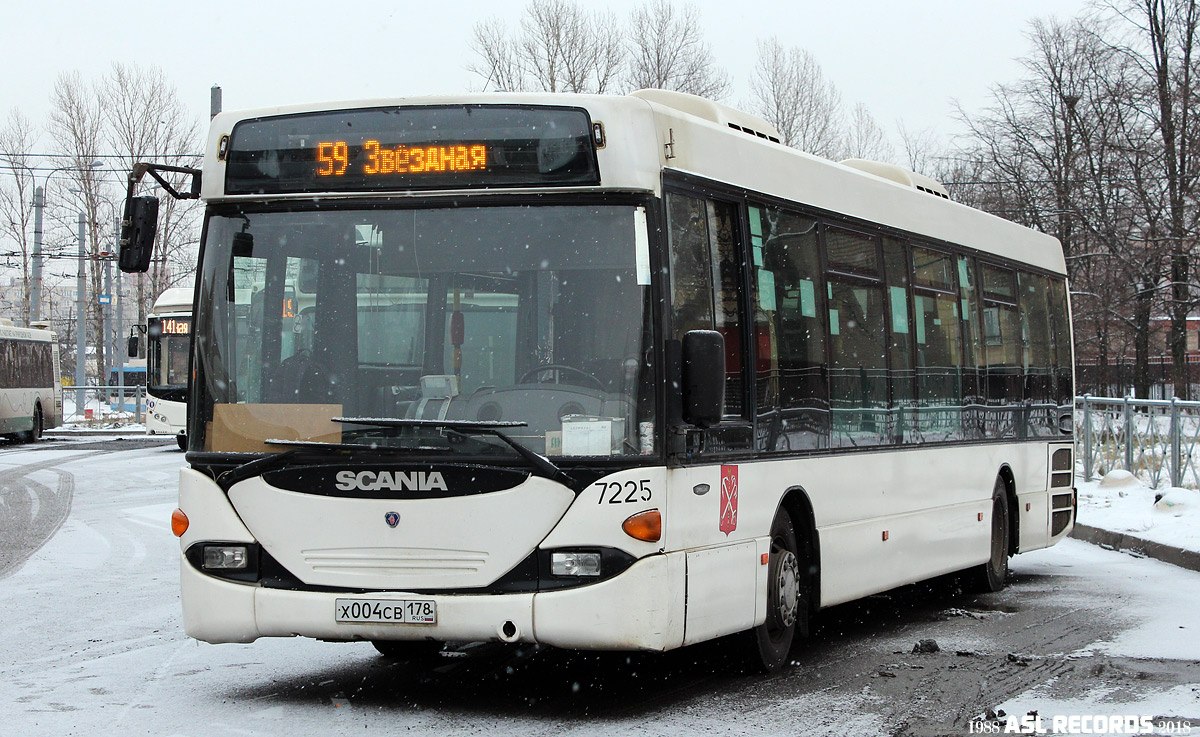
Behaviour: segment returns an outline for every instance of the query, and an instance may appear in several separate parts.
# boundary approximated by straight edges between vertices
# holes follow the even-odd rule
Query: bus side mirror
[[[725,382],[725,354],[723,337],[719,332],[708,330],[695,330],[687,332],[683,339],[682,374],[682,405],[684,421],[701,428],[706,428],[720,423],[723,415]]]
[[[138,355],[139,345],[139,339],[137,335],[130,335],[128,339],[128,356],[135,359]]]
[[[1073,410],[1071,411],[1060,411],[1058,419],[1058,424],[1060,433],[1067,435],[1073,434],[1075,426],[1074,421],[1073,408],[1068,408]]]
[[[121,271],[128,273],[143,273],[148,271],[153,252],[156,231],[159,202],[157,198],[152,196],[126,198],[121,226],[119,264]]]

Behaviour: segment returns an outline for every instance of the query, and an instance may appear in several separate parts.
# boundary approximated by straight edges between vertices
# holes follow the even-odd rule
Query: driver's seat
[[[561,430],[561,418],[570,415],[604,415],[606,394],[596,389],[563,384],[530,383],[506,387],[481,389],[466,397],[458,397],[451,405],[445,419],[458,419],[472,421],[523,421],[528,423],[528,428],[522,428],[519,434],[542,434],[548,431]]]

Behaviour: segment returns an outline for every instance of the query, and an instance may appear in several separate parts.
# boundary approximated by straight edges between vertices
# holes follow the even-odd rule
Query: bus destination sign
[[[394,146],[383,145],[377,140],[367,140],[357,148],[355,160],[361,160],[361,173],[366,176],[397,174],[414,174],[452,172],[483,171],[487,169],[487,146],[479,143],[442,145],[428,144],[398,144]],[[351,168],[351,148],[347,141],[319,142],[316,147],[317,177],[344,177]]]
[[[191,322],[189,319],[173,318],[168,318],[161,321],[161,331],[163,335],[184,336],[190,335],[191,331]]]
[[[354,109],[248,119],[234,125],[226,152],[225,194],[266,194],[538,186],[593,185],[600,181],[588,111],[579,108],[488,104]]]

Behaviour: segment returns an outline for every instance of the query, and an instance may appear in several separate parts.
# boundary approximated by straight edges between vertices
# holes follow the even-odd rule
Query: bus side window
[[[757,344],[756,390],[759,397],[758,448],[764,451],[791,451],[824,448],[829,446],[830,420],[825,352],[826,330],[822,317],[824,305],[817,224],[814,219],[776,209],[751,206],[749,210],[751,242],[756,274],[751,283],[757,287],[757,305],[763,319],[761,327],[756,323]]]
[[[979,367],[983,356],[982,333],[980,322],[980,304],[975,259],[960,255],[958,259],[959,281],[959,291],[963,333],[963,436],[967,440],[982,439],[985,435],[985,425],[982,407],[984,400],[983,370]]]
[[[962,435],[961,407],[962,403],[961,369],[962,359],[959,301],[955,286],[955,262],[949,254],[916,246],[912,250],[914,267],[914,305],[916,354],[917,392],[920,417],[918,428],[923,441],[939,441],[959,439]]]
[[[1071,329],[1068,308],[1066,282],[1060,279],[1050,279],[1049,301],[1052,324],[1051,332],[1053,344],[1055,379],[1055,399],[1062,414],[1065,410],[1068,414],[1074,398]]]
[[[1050,320],[1049,303],[1050,294],[1049,283],[1045,276],[1019,271],[1020,298],[1019,302],[1022,322],[1026,337],[1024,396],[1030,406],[1027,414],[1028,432],[1034,436],[1046,436],[1057,434],[1057,400],[1055,389],[1054,362],[1052,338],[1053,330]]]
[[[715,330],[722,334],[725,342],[726,373],[725,417],[736,419],[745,417],[740,296],[741,276],[736,207],[729,203],[697,199],[671,193],[667,197],[672,308],[672,337],[679,341],[688,330],[700,329]]]
[[[913,367],[913,335],[909,296],[910,266],[906,245],[903,241],[885,236],[883,240],[884,271],[887,284],[887,303],[890,313],[890,323],[888,327],[889,372],[892,416],[891,441],[895,443],[916,442],[916,416],[915,375]]]
[[[892,432],[890,428],[888,360],[883,286],[876,238],[827,226],[823,233],[830,273],[826,285],[830,341],[829,359],[830,391],[833,420],[831,443],[832,447],[856,447],[891,443]]]
[[[672,311],[672,337],[679,341],[688,330],[713,328],[712,279],[704,201],[670,193],[667,198],[668,227],[670,236],[670,271]]]
[[[983,340],[981,370],[986,388],[987,405],[985,425],[985,433],[988,438],[1011,438],[1018,434],[1018,418],[1021,395],[1023,341],[1016,301],[1015,273],[1011,270],[984,263],[980,267],[983,312],[982,331]]]

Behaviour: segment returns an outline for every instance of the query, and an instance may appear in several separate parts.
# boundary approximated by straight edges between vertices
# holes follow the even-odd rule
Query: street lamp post
[[[29,325],[40,321],[40,302],[42,275],[41,253],[42,239],[44,199],[44,191],[42,187],[37,187],[35,180],[34,203],[34,232],[32,278],[32,292],[29,308]]]
[[[54,168],[48,172],[43,179],[43,187],[37,187],[35,179],[34,204],[34,226],[33,261],[31,273],[32,289],[30,304],[29,320],[31,324],[40,320],[40,305],[42,289],[42,264],[43,212],[45,205],[45,189],[48,185],[49,178],[57,172],[73,170],[78,171],[84,171],[86,167],[77,167],[67,166]],[[102,166],[102,162],[94,161],[87,164],[86,169],[92,169]]]
[[[86,392],[84,388],[86,381],[86,341],[85,292],[85,230],[86,220],[85,215],[82,211],[78,213],[77,226],[78,250],[78,265],[76,307],[77,314],[76,369],[75,381],[76,385],[76,418],[83,412],[86,399]]]

